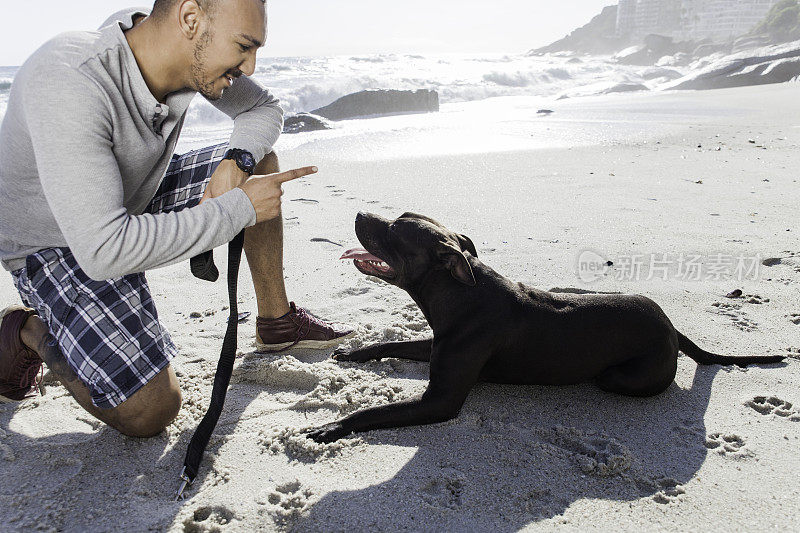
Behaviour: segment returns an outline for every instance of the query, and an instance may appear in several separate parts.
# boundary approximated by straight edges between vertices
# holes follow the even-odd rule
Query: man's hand
[[[267,175],[255,175],[239,186],[248,196],[255,209],[258,223],[275,218],[280,215],[281,209],[282,184],[317,172],[317,167],[303,167],[303,168]]]
[[[215,198],[239,186],[247,180],[249,175],[238,167],[235,161],[229,159],[225,159],[220,162],[210,179],[200,203],[210,198]]]

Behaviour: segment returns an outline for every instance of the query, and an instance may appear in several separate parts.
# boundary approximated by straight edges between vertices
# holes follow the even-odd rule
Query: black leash
[[[176,495],[176,501],[183,499],[183,492],[196,478],[203,455],[222,411],[236,356],[238,324],[237,293],[238,275],[244,240],[244,230],[229,243],[228,252],[228,286],[230,315],[214,380],[210,405],[205,415],[195,431],[188,448],[180,476],[181,482]],[[214,263],[212,250],[191,259],[190,263],[192,274],[201,279],[214,282],[219,278],[219,272]]]

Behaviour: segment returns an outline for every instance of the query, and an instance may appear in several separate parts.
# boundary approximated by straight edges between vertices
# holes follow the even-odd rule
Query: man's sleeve
[[[282,131],[283,121],[283,113],[278,100],[266,89],[254,79],[242,75],[232,86],[225,90],[221,99],[211,102],[215,107],[230,117],[234,119],[234,128],[230,141],[230,147],[248,150],[258,162],[271,151]]]
[[[22,89],[25,118],[29,128],[36,163],[44,194],[55,219],[79,265],[93,279],[107,279],[176,263],[230,241],[242,228],[255,223],[255,211],[245,192],[238,188],[196,207],[172,213],[131,216],[123,206],[123,181],[113,150],[111,115],[101,91],[92,81],[73,69],[53,69]]]

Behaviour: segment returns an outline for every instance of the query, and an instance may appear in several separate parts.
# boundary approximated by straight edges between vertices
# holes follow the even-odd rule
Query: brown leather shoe
[[[286,315],[276,319],[257,318],[257,334],[256,338],[259,352],[277,352],[296,346],[303,348],[321,349],[337,345],[343,340],[350,337],[354,334],[354,330],[346,327],[331,325],[309,314],[302,308],[297,308],[294,302],[290,302],[290,312]]]
[[[20,306],[11,306],[0,312],[0,403],[5,403],[22,400],[31,395],[32,390],[36,384],[38,375],[42,367],[42,360],[36,353],[23,344],[20,337],[20,332],[29,317],[36,314],[34,310]]]

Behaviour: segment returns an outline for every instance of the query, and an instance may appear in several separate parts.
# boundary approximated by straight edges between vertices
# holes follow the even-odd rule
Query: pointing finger
[[[291,170],[274,175],[273,179],[279,183],[284,183],[315,173],[319,170],[314,166],[310,167],[305,167]]]

